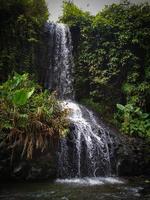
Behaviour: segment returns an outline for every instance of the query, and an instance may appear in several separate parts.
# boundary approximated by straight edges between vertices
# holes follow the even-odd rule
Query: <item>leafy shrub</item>
[[[51,145],[55,144],[59,138],[67,133],[68,129],[68,124],[66,120],[67,110],[61,111],[59,104],[54,95],[55,94],[50,94],[47,90],[43,91],[35,82],[29,79],[29,75],[27,74],[19,75],[21,74],[16,74],[0,86],[0,96],[1,94],[0,105],[1,109],[0,114],[0,136],[1,140],[6,142],[13,152],[18,149],[20,149],[21,155],[23,157],[32,158],[32,155],[36,149],[42,151],[46,150]]]
[[[121,125],[121,129],[124,133],[137,136],[138,135],[142,137],[150,137],[150,115],[147,113],[143,113],[139,107],[135,107],[131,104],[128,104],[124,106],[120,104],[117,104],[118,112],[116,115],[117,120],[119,121]]]
[[[91,23],[89,21],[89,19],[91,19],[90,13],[88,12],[84,12],[75,5],[74,3],[65,1],[63,3],[63,15],[58,19],[64,23],[68,24],[68,26],[72,27],[83,26],[87,24],[87,23]]]

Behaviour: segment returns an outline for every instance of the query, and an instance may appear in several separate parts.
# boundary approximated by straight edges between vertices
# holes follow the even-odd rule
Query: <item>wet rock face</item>
[[[150,153],[149,144],[142,139],[136,138],[130,138],[126,136],[121,135],[112,131],[110,135],[113,143],[113,153],[110,158],[111,160],[111,169],[112,174],[119,176],[131,176],[150,175],[150,171],[149,167],[150,165],[150,161],[149,157]],[[45,153],[37,156],[32,160],[19,160],[17,159],[11,163],[11,155],[5,146],[4,148],[0,147],[0,181],[7,180],[26,180],[31,181],[44,180],[48,179],[51,180],[56,178],[57,174],[57,162],[55,154]],[[109,146],[112,146],[112,143],[110,144],[108,143]],[[71,149],[71,144],[70,147]]]
[[[117,141],[114,140],[115,144],[114,151],[114,157],[112,161],[112,168],[116,175],[121,176],[133,176],[146,175],[150,175],[150,167],[149,169],[150,163],[150,157],[149,159],[150,152],[149,143],[143,139],[137,138],[131,138],[126,136],[120,135],[119,136],[117,139]]]
[[[1,181],[8,180],[26,180],[31,181],[44,180],[48,179],[50,180],[55,178],[56,176],[56,165],[55,156],[52,157],[49,153],[42,154],[37,157],[37,156],[31,160],[19,159],[21,160],[14,158],[13,162],[12,160],[11,162],[11,153],[7,151],[6,150],[4,154],[4,150],[2,151],[0,151],[0,179]]]
[[[58,153],[58,177],[61,178],[89,177],[102,176],[111,176],[111,169],[110,156],[113,155],[113,150],[111,141],[110,136],[110,130],[108,130],[105,124],[99,122],[92,111],[81,105],[74,102],[70,100],[66,100],[62,102],[63,107],[71,111],[68,118],[74,127],[70,132],[69,136],[60,140],[60,149]],[[110,141],[110,148],[107,146]]]
[[[149,159],[150,152],[149,143],[145,140],[141,138],[135,138],[120,134],[115,130],[113,128],[109,128],[105,123],[105,128],[109,133],[109,140],[107,140],[108,144],[110,158],[111,168],[111,175],[122,176],[135,176],[146,175],[150,175],[150,157]],[[70,162],[70,159],[71,161],[73,156],[73,161],[75,160],[74,151],[75,146],[74,142],[74,138],[76,134],[75,131],[75,125],[72,124],[71,129],[71,133],[68,135],[67,142],[65,142],[65,147],[67,146],[69,154],[67,158],[71,164],[72,165],[69,165],[72,170],[71,172],[75,169],[76,169],[74,162]],[[87,165],[85,165],[86,158],[85,157],[86,153],[85,148],[86,150],[86,145],[82,139],[82,147],[81,152],[83,153],[81,161],[81,173],[85,176],[89,176],[89,174],[87,170]],[[99,120],[99,125],[100,123],[103,127],[104,126],[103,122]],[[102,175],[100,173],[97,175],[96,173],[96,177],[97,176]],[[64,176],[68,176],[65,173]],[[65,171],[67,174],[67,169]],[[73,172],[76,173],[76,171]],[[68,169],[68,164],[67,167]]]

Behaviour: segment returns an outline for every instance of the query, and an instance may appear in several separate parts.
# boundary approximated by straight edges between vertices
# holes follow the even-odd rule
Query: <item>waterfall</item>
[[[49,37],[48,40],[49,67],[48,68],[45,75],[45,84],[44,82],[45,87],[52,91],[55,90],[60,98],[63,99],[72,99],[74,98],[73,89],[73,83],[72,85],[73,80],[71,76],[73,72],[73,64],[72,49],[71,38],[71,34],[68,27],[65,25],[60,23],[58,24],[51,23],[53,24],[47,24],[46,26],[46,30],[48,30]]]
[[[67,177],[86,177],[84,176],[92,177],[96,177],[101,175],[106,176],[110,176],[111,174],[110,155],[108,145],[108,140],[110,140],[109,133],[106,127],[103,126],[98,123],[96,118],[93,112],[88,110],[87,108],[69,100],[62,102],[62,107],[70,110],[69,120],[71,121],[72,125],[72,129],[70,134],[67,138],[63,138],[60,145],[59,159],[58,172],[59,176],[64,178]]]
[[[83,106],[78,104],[74,101],[73,80],[72,76],[74,67],[73,62],[72,52],[71,35],[69,29],[66,25],[62,24],[48,24],[47,27],[49,34],[49,41],[48,45],[49,49],[49,67],[45,75],[45,85],[48,89],[52,90],[56,90],[61,100],[62,109],[69,108],[70,113],[67,120],[70,120],[71,126],[71,130],[67,137],[61,139],[58,152],[58,177],[63,178],[84,177],[111,176],[111,167],[110,156],[112,152],[112,148],[108,144],[108,140],[111,145],[111,139],[109,135],[109,131],[103,124],[99,122],[94,113]]]

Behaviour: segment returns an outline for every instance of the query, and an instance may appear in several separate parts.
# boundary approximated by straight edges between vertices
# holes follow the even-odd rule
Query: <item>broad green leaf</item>
[[[13,96],[12,100],[13,104],[18,105],[19,106],[24,105],[28,102],[27,101],[32,95],[35,89],[36,88],[32,88],[29,92],[27,89],[21,89],[16,91]]]
[[[116,105],[119,110],[124,111],[125,108],[126,107],[120,104],[118,104]]]
[[[31,97],[35,90],[34,86],[27,94],[28,99]]]
[[[126,110],[130,112],[131,111],[134,109],[132,105],[133,104],[127,104],[125,107]]]

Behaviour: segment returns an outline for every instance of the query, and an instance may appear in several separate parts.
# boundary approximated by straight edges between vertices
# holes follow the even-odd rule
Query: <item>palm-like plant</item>
[[[33,154],[36,150],[40,150],[42,152],[47,149],[51,146],[57,143],[60,136],[65,135],[68,131],[68,123],[66,119],[67,109],[62,111],[60,107],[58,102],[55,97],[54,94],[50,94],[48,90],[42,91],[41,87],[29,79],[29,74],[18,75],[20,74],[15,74],[14,76],[0,86],[0,92],[1,96],[0,103],[1,108],[0,115],[0,135],[1,141],[6,141],[7,145],[12,151],[12,155],[19,150],[22,157],[26,157],[31,160]]]

